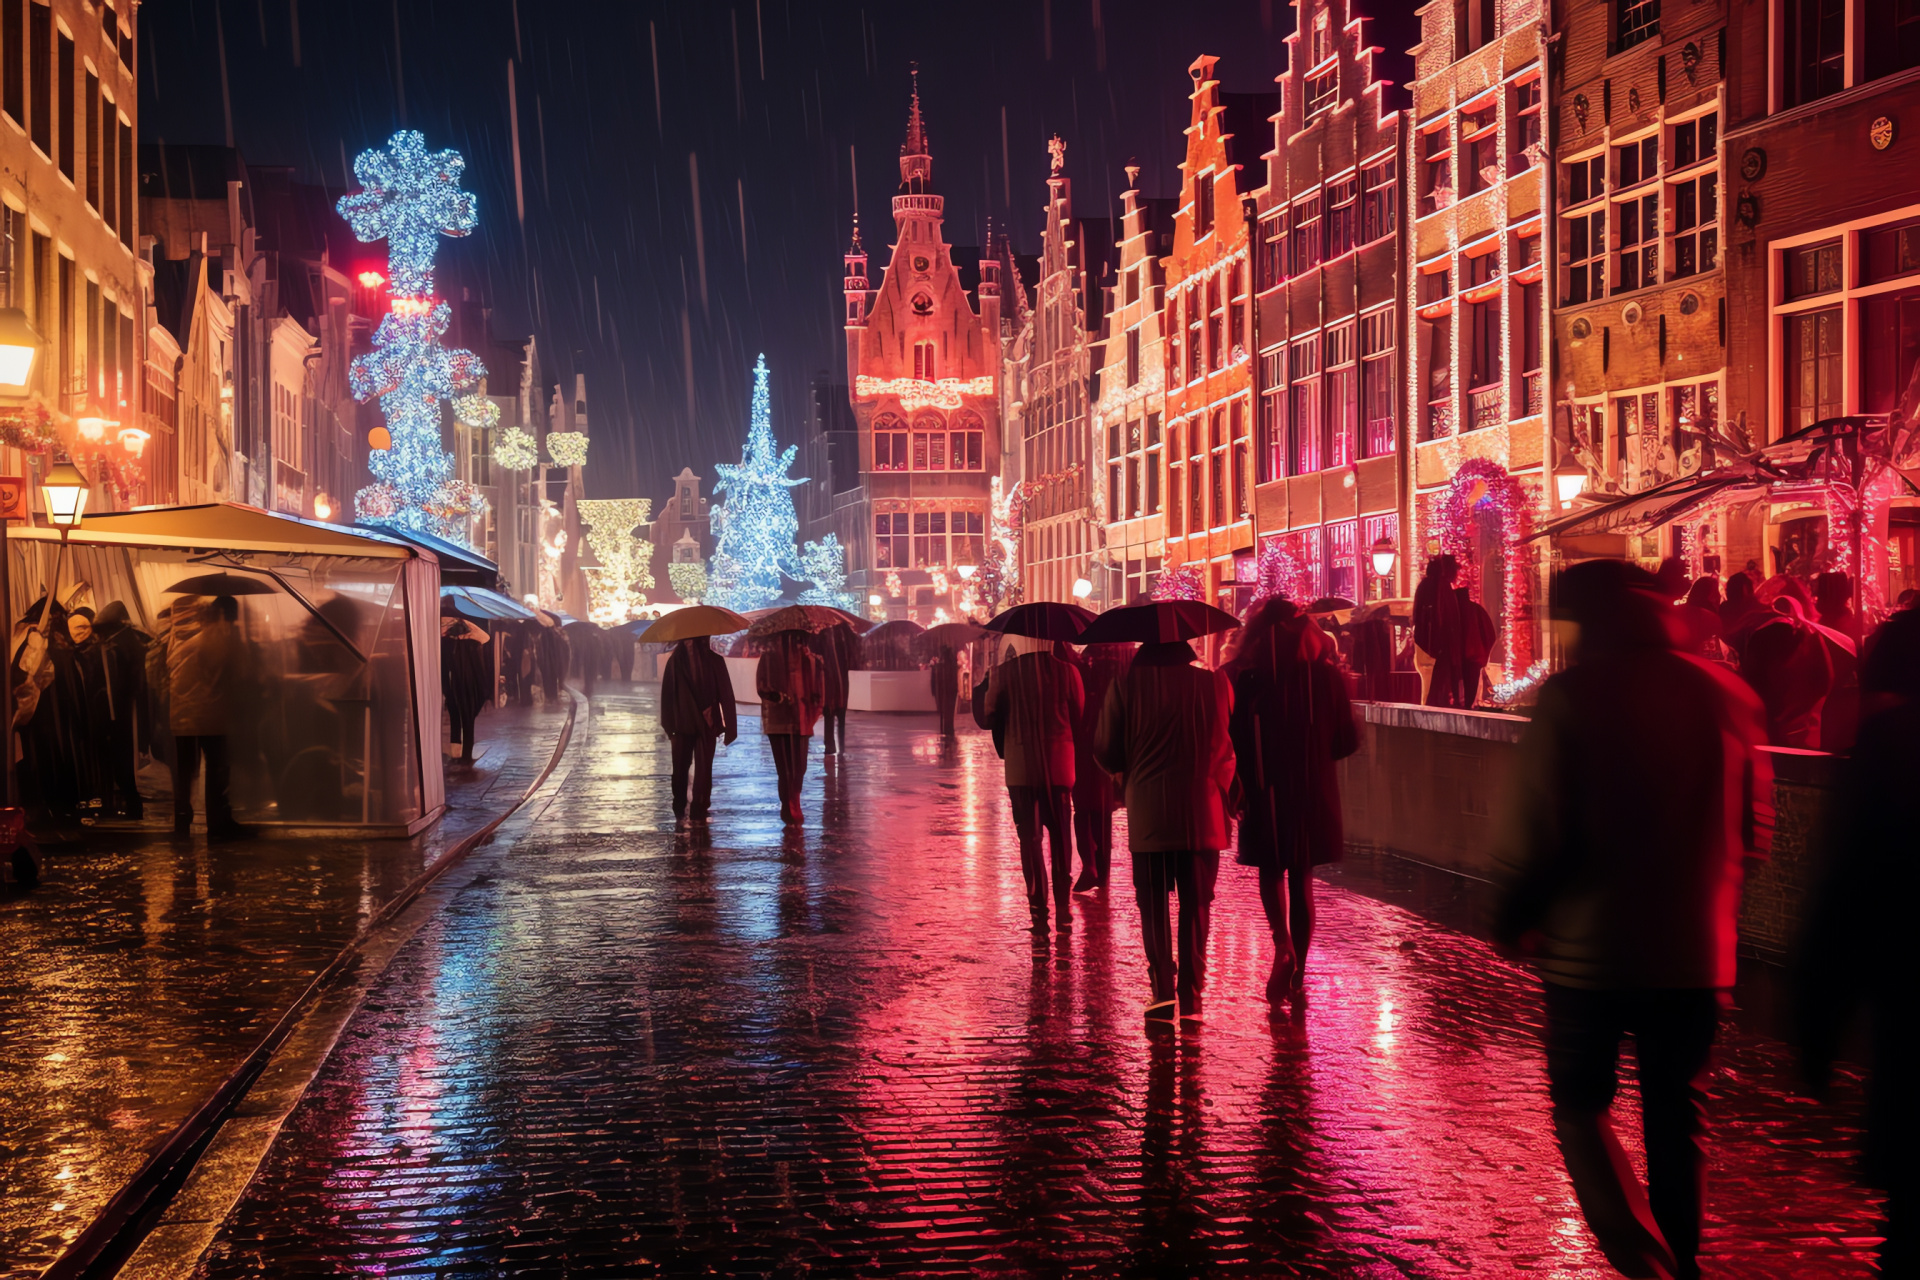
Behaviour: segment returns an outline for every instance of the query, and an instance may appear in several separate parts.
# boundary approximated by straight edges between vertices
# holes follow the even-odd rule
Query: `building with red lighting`
[[[1192,85],[1179,209],[1175,215],[1171,252],[1163,262],[1166,401],[1165,565],[1196,565],[1204,599],[1231,608],[1251,594],[1254,559],[1253,482],[1252,229],[1257,193],[1266,178],[1262,153],[1271,135],[1270,119],[1278,109],[1277,94],[1224,94],[1214,72],[1218,58],[1201,55],[1189,68]]]
[[[1292,598],[1330,596],[1356,601],[1402,594],[1404,563],[1390,579],[1373,573],[1371,551],[1376,544],[1402,549],[1408,516],[1407,439],[1399,291],[1404,255],[1404,86],[1396,82],[1401,58],[1378,46],[1404,47],[1406,34],[1361,12],[1359,0],[1300,0],[1273,131],[1254,253],[1257,303],[1254,315],[1259,405],[1255,463],[1257,529],[1279,587]]]

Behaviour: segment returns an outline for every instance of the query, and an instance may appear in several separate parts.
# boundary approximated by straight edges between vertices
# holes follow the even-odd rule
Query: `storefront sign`
[[[31,523],[31,514],[27,499],[27,481],[21,476],[0,476],[0,518],[12,523]]]

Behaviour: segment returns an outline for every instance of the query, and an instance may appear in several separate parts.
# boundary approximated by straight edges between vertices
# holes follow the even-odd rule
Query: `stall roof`
[[[76,545],[137,546],[356,556],[375,558],[438,558],[433,552],[381,531],[344,527],[272,512],[239,503],[223,502],[89,515],[69,539]],[[8,531],[8,537],[59,541],[58,529],[19,526]]]
[[[442,583],[491,589],[497,588],[499,575],[498,566],[479,552],[427,533],[397,530],[357,524],[354,529],[376,536],[398,539],[429,551],[441,563]]]

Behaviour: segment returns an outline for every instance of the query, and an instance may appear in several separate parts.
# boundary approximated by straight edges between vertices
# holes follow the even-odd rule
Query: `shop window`
[[[1363,190],[1361,214],[1361,243],[1369,243],[1391,234],[1397,229],[1397,158],[1390,157],[1381,162],[1363,169],[1361,175]]]
[[[1787,250],[1784,255],[1785,298],[1793,300],[1836,291],[1841,287],[1841,246],[1838,238],[1813,245]]]
[[[1326,464],[1331,467],[1350,466],[1357,457],[1358,417],[1358,372],[1355,349],[1355,324],[1348,323],[1327,330],[1325,336],[1324,364],[1326,369],[1325,401],[1328,426],[1329,448]]]
[[[1837,306],[1786,317],[1783,350],[1783,431],[1790,432],[1841,414],[1842,372],[1841,308]]]
[[[1310,474],[1321,469],[1322,447],[1322,391],[1320,383],[1320,346],[1317,336],[1293,344],[1289,349],[1290,398],[1289,412],[1292,440],[1292,475]]]
[[[1357,521],[1348,520],[1329,524],[1323,527],[1324,539],[1325,590],[1328,596],[1356,602],[1361,598],[1358,593],[1359,573],[1357,538]]]
[[[1660,0],[1615,0],[1616,28],[1614,53],[1628,49],[1659,33]]]
[[[1292,210],[1292,224],[1289,236],[1289,270],[1291,275],[1298,276],[1322,263],[1324,247],[1320,197],[1316,195],[1296,202]]]
[[[1659,282],[1659,198],[1657,192],[1615,203],[1620,251],[1614,293],[1624,293]]]
[[[1496,106],[1490,102],[1481,109],[1471,112],[1463,112],[1460,123],[1462,160],[1461,189],[1464,195],[1476,193],[1497,183],[1502,176],[1498,153],[1498,121]]]
[[[1791,107],[1810,102],[1841,90],[1845,85],[1846,0],[1783,0],[1781,32],[1784,40],[1782,64],[1784,105]]]
[[[909,518],[906,512],[876,513],[875,520],[876,546],[876,567],[884,569],[909,568],[908,551]]]
[[[1392,355],[1394,346],[1393,308],[1389,307],[1361,316],[1359,324],[1361,366],[1360,389],[1360,411],[1363,424],[1364,457],[1389,455],[1394,450],[1395,390]]]
[[[1358,201],[1358,182],[1356,178],[1349,178],[1328,187],[1327,254],[1329,258],[1336,258],[1350,251],[1355,245],[1355,225]]]
[[[1677,279],[1714,269],[1717,263],[1718,235],[1717,173],[1708,172],[1694,179],[1676,184],[1672,188],[1675,233],[1672,260],[1672,274]]]
[[[1877,0],[1865,6],[1865,79],[1872,80],[1920,65],[1920,4],[1913,0]]]

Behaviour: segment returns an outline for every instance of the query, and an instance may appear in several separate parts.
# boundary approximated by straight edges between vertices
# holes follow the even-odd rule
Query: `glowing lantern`
[[[1370,552],[1371,562],[1376,576],[1380,578],[1388,578],[1392,576],[1397,560],[1397,552],[1392,542],[1383,535],[1373,545]]]
[[[104,438],[108,420],[97,416],[85,416],[77,419],[76,424],[79,435],[84,439],[98,443]]]
[[[370,429],[367,436],[369,448],[375,451],[384,451],[390,448],[392,444],[392,436],[387,426],[381,425]]]
[[[314,501],[314,517],[323,521],[330,519],[333,513],[333,509],[327,494],[323,491],[316,494]]]
[[[1083,577],[1076,579],[1072,587],[1072,594],[1077,600],[1084,601],[1092,595],[1093,585],[1091,581]]]
[[[145,445],[151,437],[150,433],[138,427],[129,427],[121,430],[118,435],[118,440],[123,449],[136,459],[142,456]]]
[[[64,530],[79,527],[90,490],[85,476],[64,456],[47,474],[42,482],[43,497],[49,521],[53,525]]]
[[[360,284],[368,289],[377,289],[385,283],[385,276],[377,270],[368,269],[360,272],[357,277]]]

